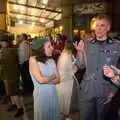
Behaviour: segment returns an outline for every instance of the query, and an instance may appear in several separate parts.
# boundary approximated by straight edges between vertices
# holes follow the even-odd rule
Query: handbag
[[[86,71],[86,68],[78,68],[78,69],[74,74],[79,84],[81,83],[84,75]]]

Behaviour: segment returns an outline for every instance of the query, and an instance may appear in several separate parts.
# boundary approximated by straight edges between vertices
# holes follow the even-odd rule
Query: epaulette
[[[110,37],[107,38],[107,43],[112,44],[113,43],[113,39]]]
[[[119,44],[120,44],[120,40],[114,39],[113,38],[113,42]]]
[[[96,38],[94,38],[89,42],[93,44],[96,43]]]

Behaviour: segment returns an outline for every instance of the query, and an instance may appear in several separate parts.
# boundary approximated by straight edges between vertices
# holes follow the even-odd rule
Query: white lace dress
[[[68,115],[69,113],[71,101],[72,92],[73,84],[73,73],[74,73],[73,69],[72,58],[72,54],[67,51],[63,51],[61,54],[60,58],[59,56],[58,64],[58,68],[60,75],[60,84],[57,85],[58,94],[60,106],[60,112],[63,114]]]

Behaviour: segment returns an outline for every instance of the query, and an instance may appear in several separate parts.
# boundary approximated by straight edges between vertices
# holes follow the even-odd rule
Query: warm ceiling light
[[[43,23],[46,21],[44,20],[46,19],[42,18],[39,20]]]
[[[25,7],[21,6],[20,9],[20,11],[24,11],[25,9]]]
[[[31,19],[34,20],[37,18],[33,16],[32,15]]]
[[[20,18],[20,15],[17,15],[17,18]]]
[[[23,21],[21,20],[20,19],[19,24],[23,24]]]
[[[96,18],[94,16],[91,20],[90,26],[91,24],[91,30],[95,30],[96,28]]]
[[[16,5],[14,5],[13,8],[14,10],[18,10],[18,6]]]
[[[35,22],[32,22],[32,26],[36,25],[35,24]]]
[[[23,1],[22,0],[18,0],[18,2],[19,4],[23,4]]]
[[[78,34],[79,30],[78,32],[78,29],[74,29],[73,32],[74,34]]]
[[[63,30],[63,26],[61,26],[59,28],[61,32]]]
[[[42,5],[39,7],[44,8],[45,8],[45,5]]]
[[[48,2],[48,0],[42,0],[43,5],[44,4],[47,4]]]

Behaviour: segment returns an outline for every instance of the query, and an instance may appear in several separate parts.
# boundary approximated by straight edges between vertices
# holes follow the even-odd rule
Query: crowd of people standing
[[[82,68],[86,68],[84,74],[81,78],[83,79],[80,82],[78,94],[78,110],[80,114],[79,117],[80,120],[106,120],[109,113],[108,109],[111,105],[109,104],[114,96],[118,88],[114,84],[111,80],[111,76],[106,74],[107,66],[114,66],[118,67],[120,54],[119,55],[120,49],[119,43],[116,39],[115,41],[108,37],[108,33],[110,30],[111,23],[109,17],[106,15],[99,15],[96,19],[95,37],[90,40],[86,41],[78,40],[71,43],[68,39],[62,50],[52,50],[55,48],[51,44],[50,40],[46,38],[46,42],[42,45],[44,49],[40,48],[39,49],[43,50],[45,57],[47,57],[46,61],[43,62],[40,58],[39,61],[36,55],[30,59],[30,63],[29,63],[32,79],[34,83],[34,102],[35,106],[36,106],[36,101],[38,101],[39,106],[35,107],[34,107],[35,116],[35,120],[42,120],[46,119],[51,120],[51,115],[53,119],[54,118],[63,120],[72,119],[71,114],[72,114],[70,109],[73,98],[72,99],[72,94],[74,87],[75,75],[76,71],[79,75],[84,73],[77,72],[78,69]],[[59,77],[55,73],[55,71],[48,75],[49,71],[48,67],[49,65],[49,61],[54,60],[54,56],[47,53],[48,51],[47,49],[52,52],[58,51],[57,58],[56,66],[51,64],[51,71],[53,71],[53,66],[54,66],[54,70],[58,69]],[[54,88],[53,94],[55,91],[54,97],[52,97],[55,101],[51,103],[51,106],[46,104],[50,102],[52,93],[47,92],[43,95],[41,94],[50,88],[48,87]],[[42,111],[43,107],[48,110],[45,115]],[[60,79],[60,82],[51,82],[55,79]],[[44,69],[48,69],[48,73],[46,75]],[[54,108],[54,104],[55,105],[58,109]],[[50,109],[54,111],[55,112],[50,112]],[[56,104],[56,100],[60,101]],[[39,97],[36,98],[36,93]],[[119,116],[117,111],[116,115]],[[40,102],[42,102],[42,106],[41,106]],[[57,95],[55,94],[57,90]],[[48,43],[50,46],[47,46]],[[34,66],[31,65],[34,64]]]
[[[22,107],[19,101],[17,82],[20,75],[24,82],[24,85],[32,82],[34,87],[31,89],[27,89],[33,91],[34,113],[34,120],[75,120],[72,116],[73,112],[77,111],[79,114],[78,119],[83,120],[110,120],[112,117],[112,120],[119,120],[120,116],[120,94],[119,90],[120,84],[120,43],[118,40],[114,40],[108,36],[111,26],[110,18],[106,15],[98,15],[96,18],[96,28],[94,32],[94,37],[90,38],[90,40],[81,40],[77,38],[73,40],[68,40],[66,36],[58,34],[56,41],[52,40],[49,36],[41,38],[37,38],[33,43],[32,49],[33,51],[31,55],[30,49],[25,49],[23,53],[24,48],[20,46],[26,43],[21,41],[18,48],[18,55],[16,52],[15,48],[10,51],[5,52],[3,61],[6,69],[10,64],[10,69],[3,70],[6,77],[10,74],[9,78],[3,78],[6,87],[7,83],[12,86],[12,80],[15,79],[13,83],[14,85],[14,92],[10,93],[11,89],[5,92],[11,97],[12,109],[17,105],[17,109],[19,114],[23,114],[24,112]],[[20,38],[27,40],[27,36],[23,34]],[[13,65],[16,67],[15,71],[11,71]],[[76,106],[72,105],[74,100],[76,100]],[[7,62],[8,61],[6,56],[10,56],[11,59]],[[31,76],[31,80],[25,81],[27,80]],[[16,57],[11,57],[13,55]],[[26,76],[29,74],[28,78]],[[16,98],[14,100],[12,98]]]

